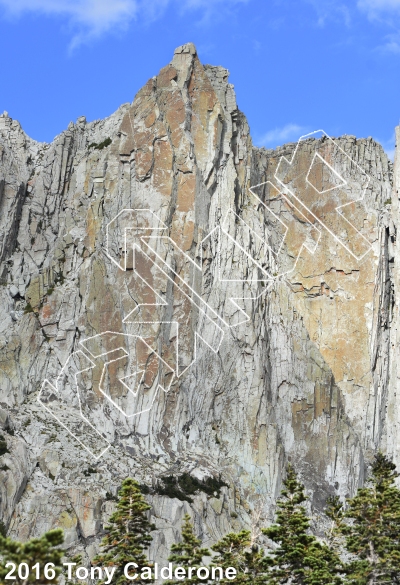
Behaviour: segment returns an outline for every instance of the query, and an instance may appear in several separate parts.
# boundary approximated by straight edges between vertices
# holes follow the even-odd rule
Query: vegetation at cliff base
[[[400,491],[394,482],[399,475],[395,470],[395,465],[380,452],[375,459],[370,477],[363,488],[360,488],[355,496],[347,501],[347,506],[345,510],[339,508],[334,518],[338,533],[345,538],[345,550],[353,555],[352,560],[346,566],[347,582],[356,585],[371,585],[381,583],[400,583]]]
[[[310,521],[304,506],[307,499],[303,486],[297,477],[293,467],[289,464],[277,504],[276,523],[261,531],[276,545],[275,549],[264,552],[254,540],[250,531],[243,530],[238,533],[229,533],[210,548],[215,555],[210,566],[236,569],[236,577],[230,583],[250,583],[272,585],[376,585],[400,583],[400,491],[395,482],[398,475],[395,470],[395,465],[380,452],[375,458],[369,479],[354,497],[342,503],[337,497],[328,499],[328,505],[325,513],[332,523],[331,529],[321,541],[310,533]],[[201,542],[195,539],[188,517],[185,517],[182,532],[182,543],[172,546],[170,559],[187,565],[199,562],[195,554],[195,548],[187,545],[192,541],[198,548]],[[196,581],[185,580],[186,585]]]
[[[233,581],[234,583],[249,584],[258,584],[265,583],[267,573],[265,563],[264,550],[254,543],[252,545],[252,538],[251,531],[247,530],[243,530],[238,533],[230,533],[225,536],[217,543],[211,547],[212,551],[217,553],[212,560],[212,567],[221,567],[224,575],[226,570],[231,567],[236,570],[236,577]],[[232,582],[233,579],[221,578],[220,583],[226,584]]]
[[[276,517],[276,524],[261,531],[279,547],[274,552],[266,557],[266,565],[269,569],[270,583],[289,583],[303,585],[341,584],[341,579],[338,574],[341,570],[341,561],[336,552],[309,533],[310,523],[303,505],[307,499],[304,490],[304,486],[299,482],[291,465],[289,464],[286,477],[280,498],[277,503],[278,511]]]
[[[109,519],[109,523],[105,528],[107,533],[101,544],[102,552],[94,558],[93,564],[101,566],[116,567],[113,579],[113,585],[123,585],[133,582],[125,577],[124,570],[127,563],[132,562],[137,564],[135,571],[139,576],[134,583],[152,583],[152,578],[142,580],[140,575],[143,569],[147,568],[149,576],[153,565],[148,561],[145,551],[153,540],[149,533],[155,527],[148,522],[147,512],[151,507],[146,503],[140,490],[137,482],[132,479],[126,479],[122,484],[116,509]]]
[[[0,583],[12,583],[16,585],[25,585],[32,583],[42,585],[58,583],[58,578],[62,571],[62,559],[65,553],[63,549],[59,548],[64,539],[63,533],[62,529],[58,529],[47,532],[40,538],[35,538],[25,543],[18,542],[0,535],[0,556],[2,559],[0,562]],[[6,576],[12,572],[7,581]],[[12,564],[16,565],[13,571]]]
[[[194,575],[189,578],[167,581],[166,585],[174,583],[181,583],[184,585],[195,584],[204,582],[204,579],[200,579],[196,574],[197,568],[204,566],[203,558],[210,555],[210,552],[207,548],[201,547],[201,540],[196,537],[193,530],[193,526],[190,521],[190,514],[185,514],[181,532],[181,541],[171,546],[171,554],[168,559],[174,564],[174,568],[181,567],[187,570],[190,566],[193,570]]]
[[[332,523],[323,540],[310,533],[311,524],[305,506],[307,495],[292,466],[288,465],[277,507],[275,524],[257,531],[244,529],[226,534],[209,549],[202,546],[201,538],[197,537],[189,513],[184,516],[179,541],[171,545],[169,560],[173,569],[166,585],[212,583],[243,585],[378,585],[400,583],[400,491],[396,484],[398,474],[393,463],[380,452],[374,459],[369,479],[354,497],[342,502],[338,497],[328,498],[325,514]],[[101,552],[92,561],[92,565],[114,567],[113,584],[127,585],[133,581],[123,573],[127,563],[136,563],[134,582],[142,584],[153,582],[156,577],[153,564],[147,556],[155,526],[149,522],[148,513],[152,507],[144,500],[140,485],[132,479],[125,479],[119,492],[115,510],[105,527],[106,535],[101,545]],[[62,530],[52,530],[39,539],[33,539],[23,544],[5,537],[5,525],[0,530],[0,583],[6,583],[5,578],[11,567],[5,568],[6,562],[13,562],[17,566],[25,562],[30,568],[38,562],[42,568],[47,563],[54,563],[54,573],[36,575],[32,569],[27,580],[16,574],[15,584],[25,585],[32,582],[41,584],[58,583],[64,552],[60,547],[63,541]],[[186,498],[198,491],[198,481],[186,474],[178,477],[166,476],[162,488],[173,494],[179,489]],[[214,494],[221,480],[199,482]],[[261,533],[275,544],[265,551],[258,540]],[[227,574],[227,569],[236,570],[232,579]]]
[[[207,477],[203,482],[187,473],[176,476],[172,475],[159,478],[157,486],[153,488],[149,488],[146,486],[140,486],[144,493],[152,493],[178,499],[182,501],[193,502],[192,496],[201,491],[210,496],[220,497],[220,491],[223,486],[228,487],[228,485],[219,478],[211,477]]]

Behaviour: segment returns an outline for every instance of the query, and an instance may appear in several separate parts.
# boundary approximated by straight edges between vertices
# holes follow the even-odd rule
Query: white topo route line
[[[106,233],[106,253],[111,262],[124,272],[133,268],[138,285],[147,287],[154,294],[154,302],[136,304],[123,320],[125,325],[134,323],[139,326],[166,326],[171,331],[170,338],[175,340],[169,363],[154,348],[148,336],[112,331],[105,331],[79,342],[79,349],[71,354],[54,382],[45,379],[38,396],[39,403],[97,460],[111,447],[103,432],[103,424],[98,416],[94,414],[91,421],[84,375],[102,366],[97,389],[113,408],[128,419],[150,411],[159,392],[167,393],[174,382],[184,375],[197,359],[199,344],[203,344],[217,354],[227,329],[246,323],[251,319],[243,307],[249,300],[254,301],[267,291],[275,279],[294,271],[304,248],[313,255],[320,241],[322,230],[326,231],[359,262],[371,249],[371,243],[342,215],[345,207],[363,200],[370,178],[323,130],[300,137],[290,161],[282,155],[272,180],[250,187],[250,219],[254,216],[257,227],[251,226],[246,213],[246,221],[231,208],[227,211],[222,222],[203,239],[200,246],[200,263],[196,262],[168,236],[168,228],[153,211],[146,209],[123,209],[108,223]],[[357,184],[360,196],[334,208],[334,213],[339,214],[365,244],[363,253],[357,256],[340,235],[334,233],[331,226],[304,203],[300,186],[305,184],[315,190],[320,197],[330,197],[341,188],[352,192],[352,187],[320,153],[316,151],[306,174],[295,175],[295,166],[301,141],[319,132],[323,133],[350,163],[360,178]],[[169,306],[160,291],[155,290],[152,282],[148,282],[137,270],[137,254],[150,266],[155,273],[195,307],[198,320],[192,359],[188,359],[179,341],[183,324],[176,320],[140,320],[140,312]],[[234,320],[208,302],[177,271],[173,270],[159,250],[164,246],[175,250],[201,279],[205,245],[211,241],[216,241],[216,267],[213,287],[224,286]],[[314,233],[313,243],[305,237],[300,243],[292,266],[279,269],[279,256],[284,254],[290,227],[287,218],[293,212],[305,228]],[[226,272],[227,246],[240,255],[244,265],[252,269],[242,278]],[[271,192],[275,200],[280,200],[286,211],[283,218],[258,196],[256,190],[266,188]],[[312,174],[316,164],[330,174],[333,183],[320,190],[312,181]],[[260,294],[237,295],[237,290],[251,289],[252,284],[262,281],[268,283]],[[133,346],[143,356],[142,363],[132,366],[127,348]],[[112,379],[110,371],[117,371],[115,382],[121,384],[122,393],[115,396],[107,385]],[[266,229],[271,222],[276,224],[278,242],[274,249]],[[151,360],[157,364],[156,372],[145,393],[146,374]],[[92,347],[102,347],[110,340],[116,341],[117,347],[109,351],[94,351]],[[257,258],[244,244],[250,240],[257,249]],[[285,181],[285,169],[294,171],[291,182]],[[264,261],[270,255],[273,266]],[[126,363],[131,365],[128,374]]]

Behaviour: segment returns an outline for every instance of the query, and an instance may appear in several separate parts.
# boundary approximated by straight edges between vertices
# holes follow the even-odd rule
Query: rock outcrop
[[[124,104],[108,119],[88,123],[82,116],[50,144],[34,142],[5,112],[0,118],[0,395],[2,432],[9,452],[0,457],[0,512],[11,536],[25,540],[55,526],[63,527],[71,554],[80,549],[89,559],[94,557],[121,481],[129,475],[151,488],[148,498],[156,528],[149,556],[162,564],[178,534],[184,512],[191,511],[197,531],[207,546],[231,529],[252,525],[252,509],[262,506],[271,521],[286,463],[291,460],[310,494],[310,508],[320,513],[328,495],[349,496],[362,484],[373,454],[381,448],[400,464],[397,361],[399,342],[399,256],[397,249],[399,158],[393,167],[379,143],[351,136],[311,138],[270,151],[253,147],[246,118],[238,108],[227,69],[201,64],[192,43],[176,49],[172,62],[138,92],[133,103]],[[160,477],[185,473],[201,479],[213,476],[228,484],[212,497],[201,491],[189,502],[157,494]]]

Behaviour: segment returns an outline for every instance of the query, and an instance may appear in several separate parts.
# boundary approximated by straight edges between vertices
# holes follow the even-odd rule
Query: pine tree
[[[101,544],[103,551],[95,557],[93,563],[108,567],[116,566],[113,578],[113,585],[129,585],[127,583],[146,584],[153,582],[152,564],[148,561],[145,551],[152,540],[149,531],[154,528],[147,519],[146,513],[151,507],[144,500],[137,482],[132,479],[126,479],[122,484],[116,509],[109,519],[109,525],[104,528],[108,533]],[[137,573],[138,577],[133,581],[124,576],[125,565],[130,562],[137,563],[138,568],[129,567],[129,575]],[[145,569],[144,574],[146,578],[141,579],[141,569]]]
[[[372,475],[363,488],[359,489],[355,497],[346,501],[348,505],[343,517],[353,520],[351,524],[341,524],[340,531],[345,537],[347,551],[357,556],[347,567],[349,583],[356,585],[368,585],[400,583],[400,490],[395,484],[395,480],[398,475],[395,470],[396,466],[386,457],[380,453],[376,456],[372,469]]]
[[[74,577],[73,575],[71,579],[68,579],[68,571],[66,567],[65,566],[63,573],[64,573],[65,585],[76,585],[80,584],[81,580],[76,577],[76,574]],[[82,554],[78,554],[68,559],[69,560],[64,563],[70,562],[68,563],[75,563],[78,567],[82,566]]]
[[[198,578],[196,572],[198,567],[204,566],[203,561],[203,557],[210,556],[210,551],[206,548],[202,548],[200,539],[197,539],[193,531],[193,526],[190,521],[190,514],[185,514],[181,532],[182,538],[182,542],[172,544],[171,549],[171,554],[168,560],[174,564],[174,571],[176,566],[185,568],[187,578],[183,579],[167,581],[166,584],[179,583],[186,585],[190,585],[200,583],[204,583],[208,580]],[[190,579],[188,568],[193,568],[192,575]]]
[[[58,548],[63,542],[64,538],[62,529],[58,529],[47,532],[40,538],[35,538],[25,543],[21,543],[0,535],[0,556],[3,558],[0,562],[0,583],[12,583],[16,585],[26,585],[29,583],[34,583],[39,585],[54,584],[58,583],[58,578],[62,569],[62,560],[64,553],[64,549]],[[10,565],[6,568],[7,563],[12,563],[17,567],[10,576],[17,577],[11,580],[5,580],[5,578],[12,568]]]
[[[211,567],[222,567],[224,576],[227,568],[231,567],[236,569],[236,577],[233,579],[222,578],[219,582],[238,584],[250,583],[259,584],[267,582],[264,552],[257,544],[251,544],[251,532],[247,530],[243,530],[238,533],[230,533],[225,536],[216,544],[211,547],[213,551],[218,554],[213,557]]]
[[[327,506],[324,511],[326,516],[331,519],[331,525],[328,531],[325,531],[326,541],[330,549],[335,551],[338,554],[342,554],[344,547],[344,539],[342,531],[342,527],[344,526],[344,516],[343,505],[338,496],[328,497],[327,502],[326,501]]]
[[[270,567],[269,581],[271,585],[289,583],[299,585],[324,585],[338,584],[342,581],[338,574],[341,566],[340,560],[336,553],[325,544],[320,542],[312,535],[308,534],[310,522],[302,505],[307,498],[304,492],[304,486],[299,482],[293,469],[289,463],[287,474],[281,494],[281,498],[277,502],[278,510],[276,518],[277,524],[262,530],[272,541],[280,545],[264,562]]]

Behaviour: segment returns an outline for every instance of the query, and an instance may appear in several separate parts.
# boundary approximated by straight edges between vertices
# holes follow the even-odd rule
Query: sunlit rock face
[[[399,278],[396,239],[398,216],[398,162],[393,169],[381,147],[371,139],[312,137],[272,150],[254,148],[245,116],[238,109],[227,69],[201,64],[192,43],[176,49],[172,60],[138,92],[133,103],[124,104],[108,119],[87,123],[83,116],[49,144],[35,142],[6,114],[0,117],[0,334],[0,422],[8,450],[0,458],[0,511],[11,536],[24,540],[62,526],[70,552],[83,551],[87,559],[96,555],[104,523],[113,509],[115,493],[128,475],[153,488],[148,496],[156,529],[149,555],[160,563],[166,560],[186,511],[191,511],[197,532],[207,546],[227,532],[252,524],[252,508],[261,506],[270,522],[286,465],[291,460],[310,494],[309,506],[319,514],[328,495],[350,496],[363,481],[373,454],[380,448],[399,461],[397,387]],[[229,485],[213,497],[200,491],[190,502],[157,494],[158,477],[188,472],[197,478],[220,477]]]

